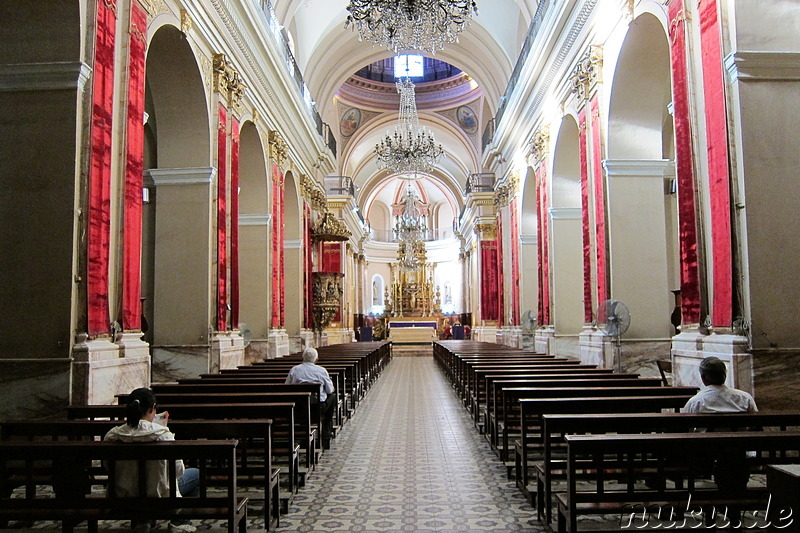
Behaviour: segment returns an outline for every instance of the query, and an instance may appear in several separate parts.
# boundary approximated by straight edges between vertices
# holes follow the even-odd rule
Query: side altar
[[[430,343],[438,338],[439,319],[436,317],[418,317],[410,318],[394,317],[388,320],[389,332],[390,337],[395,344],[409,344]]]

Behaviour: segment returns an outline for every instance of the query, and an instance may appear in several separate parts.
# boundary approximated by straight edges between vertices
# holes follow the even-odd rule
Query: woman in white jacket
[[[126,424],[112,428],[105,436],[105,440],[127,442],[174,441],[176,436],[167,429],[169,415],[168,411],[156,415],[156,399],[154,393],[148,388],[138,388],[129,395]],[[118,497],[136,497],[138,489],[138,473],[135,461],[121,461],[116,464],[116,489]],[[169,495],[168,469],[165,461],[150,461],[146,466],[147,480],[153,480],[147,488],[148,496],[164,497]],[[179,459],[176,463],[177,484],[181,496],[196,496],[199,492],[199,471],[195,468],[185,469],[183,462]],[[193,532],[197,529],[190,524],[188,520],[171,520],[169,528],[171,532]],[[150,523],[133,521],[131,527],[135,532],[150,532]]]

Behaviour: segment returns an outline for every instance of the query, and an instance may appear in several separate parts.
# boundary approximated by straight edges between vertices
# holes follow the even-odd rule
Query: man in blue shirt
[[[286,383],[307,383],[320,382],[320,388],[318,401],[321,406],[321,412],[323,420],[322,437],[323,448],[329,449],[332,432],[332,427],[334,408],[336,401],[333,384],[326,369],[315,364],[318,358],[318,351],[313,348],[306,348],[302,355],[303,363],[295,366],[291,369],[286,379]]]

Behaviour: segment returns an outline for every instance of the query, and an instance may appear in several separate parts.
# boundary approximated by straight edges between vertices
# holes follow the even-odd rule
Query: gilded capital
[[[570,77],[570,81],[572,88],[572,92],[577,95],[579,100],[586,100],[591,97],[597,84],[602,83],[601,75],[602,67],[602,46],[598,45],[591,45],[588,50],[577,63]]]
[[[189,13],[185,10],[181,9],[180,13],[181,27],[181,31],[185,36],[193,27],[193,22],[191,17]]]
[[[212,66],[213,72],[213,85],[214,91],[218,93],[227,100],[228,104],[231,109],[236,109],[239,105],[247,87],[243,82],[241,76],[224,53],[218,53],[213,56]]]
[[[530,151],[534,161],[538,163],[543,161],[549,153],[549,142],[550,138],[549,131],[549,127],[545,125],[538,127],[531,140],[531,147]]]
[[[327,198],[325,193],[315,186],[315,182],[308,176],[301,173],[300,182],[301,196],[304,197],[314,211],[325,212],[327,209]]]
[[[491,241],[497,239],[497,227],[495,223],[483,223],[475,225],[475,232],[478,237],[480,241]]]
[[[519,194],[519,179],[517,174],[512,174],[504,184],[495,189],[494,204],[497,209],[499,209],[509,205],[514,198]]]
[[[275,160],[279,167],[283,167],[288,158],[288,147],[279,132],[275,130],[270,130],[268,140],[270,148],[270,156]]]

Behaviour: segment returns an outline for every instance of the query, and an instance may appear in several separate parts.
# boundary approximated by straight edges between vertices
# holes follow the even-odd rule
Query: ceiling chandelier
[[[400,173],[420,173],[429,172],[443,152],[442,146],[436,143],[432,134],[420,126],[416,107],[414,85],[407,76],[396,83],[397,89],[400,94],[399,123],[392,132],[387,132],[383,140],[375,146],[375,150],[380,168]]]
[[[394,51],[419,50],[434,54],[438,50],[442,50],[445,44],[457,41],[459,34],[469,25],[471,16],[478,13],[475,0],[351,0],[347,8],[349,14],[346,20],[345,29],[352,24],[359,34],[359,40],[369,41]]]
[[[409,272],[417,270],[426,261],[426,250],[424,242],[427,231],[427,212],[426,205],[421,201],[413,188],[409,184],[402,202],[402,211],[398,214],[394,230],[399,243],[398,254],[398,266],[400,270]]]

